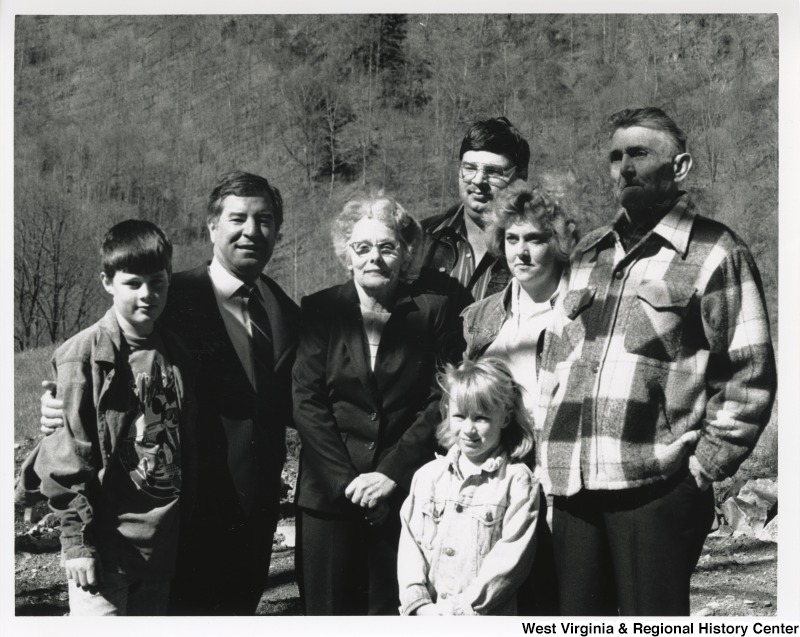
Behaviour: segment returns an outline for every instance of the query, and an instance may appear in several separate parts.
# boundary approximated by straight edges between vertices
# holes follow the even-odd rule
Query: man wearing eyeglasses
[[[510,278],[510,273],[504,260],[493,256],[487,250],[489,237],[486,231],[495,197],[514,178],[526,179],[530,153],[528,143],[506,117],[499,117],[474,123],[462,141],[459,154],[459,203],[442,214],[423,220],[422,225],[427,235],[423,251],[423,277],[433,286],[452,297],[458,297],[463,306],[504,289]]]
[[[527,179],[530,151],[528,143],[506,117],[500,117],[475,122],[464,136],[460,147],[458,177],[460,202],[442,214],[423,220],[421,224],[426,233],[423,255],[421,279],[424,285],[451,298],[451,303],[459,309],[505,289],[511,277],[505,259],[499,259],[488,252],[489,229],[495,197],[514,179]],[[529,577],[518,592],[518,612],[527,615],[557,615],[552,556],[552,540],[543,515],[538,534],[537,557]]]

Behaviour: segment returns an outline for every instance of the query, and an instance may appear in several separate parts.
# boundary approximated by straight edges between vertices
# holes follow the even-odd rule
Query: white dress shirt
[[[253,358],[252,338],[249,315],[247,308],[248,296],[248,285],[230,273],[215,257],[208,268],[217,303],[227,331],[236,352],[251,383],[255,389],[255,376]],[[259,278],[255,283],[261,294],[263,300],[270,292],[265,283]]]

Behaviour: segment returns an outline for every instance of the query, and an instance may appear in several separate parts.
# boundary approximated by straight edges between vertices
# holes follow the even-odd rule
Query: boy
[[[191,484],[193,431],[192,402],[187,390],[185,358],[174,337],[155,324],[165,306],[171,271],[172,246],[160,229],[150,222],[129,219],[110,228],[101,246],[103,287],[113,297],[113,306],[100,321],[66,341],[54,354],[52,362],[64,407],[64,427],[42,441],[36,452],[34,471],[41,479],[41,491],[61,520],[62,559],[68,578],[70,613],[74,615],[148,615],[165,614],[178,543],[179,517],[188,513],[186,484]]]

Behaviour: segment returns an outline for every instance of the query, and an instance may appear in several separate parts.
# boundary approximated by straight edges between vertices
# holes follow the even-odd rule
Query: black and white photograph
[[[643,3],[387,3],[121,2],[117,4],[13,0],[0,7],[3,193],[9,254],[7,362],[9,432],[4,506],[7,538],[3,622],[16,635],[43,631],[47,617],[146,616],[146,625],[122,620],[121,629],[319,633],[437,634],[443,631],[613,635],[626,617],[659,622],[663,634],[703,622],[741,631],[757,620],[787,635],[800,619],[799,435],[789,399],[800,383],[797,290],[800,262],[792,191],[798,172],[800,5],[797,1]],[[89,621],[69,619],[63,629],[91,634],[104,630]],[[486,615],[494,619],[419,620],[402,616],[446,617]]]

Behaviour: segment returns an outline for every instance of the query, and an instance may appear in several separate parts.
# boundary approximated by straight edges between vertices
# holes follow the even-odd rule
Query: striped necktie
[[[254,384],[257,392],[266,388],[272,376],[274,365],[274,354],[272,332],[269,319],[263,304],[260,291],[256,284],[246,286],[247,308],[251,330],[254,377]]]
[[[243,420],[227,419],[222,422],[226,432],[228,447],[228,462],[231,475],[242,508],[246,515],[251,515],[257,503],[259,478],[258,471],[259,460],[256,443],[255,422],[251,417]],[[256,393],[261,399],[269,391],[274,363],[274,357],[271,328],[267,313],[261,301],[261,295],[256,285],[244,285],[240,292],[246,301],[251,337],[251,347],[254,377],[252,381]]]

